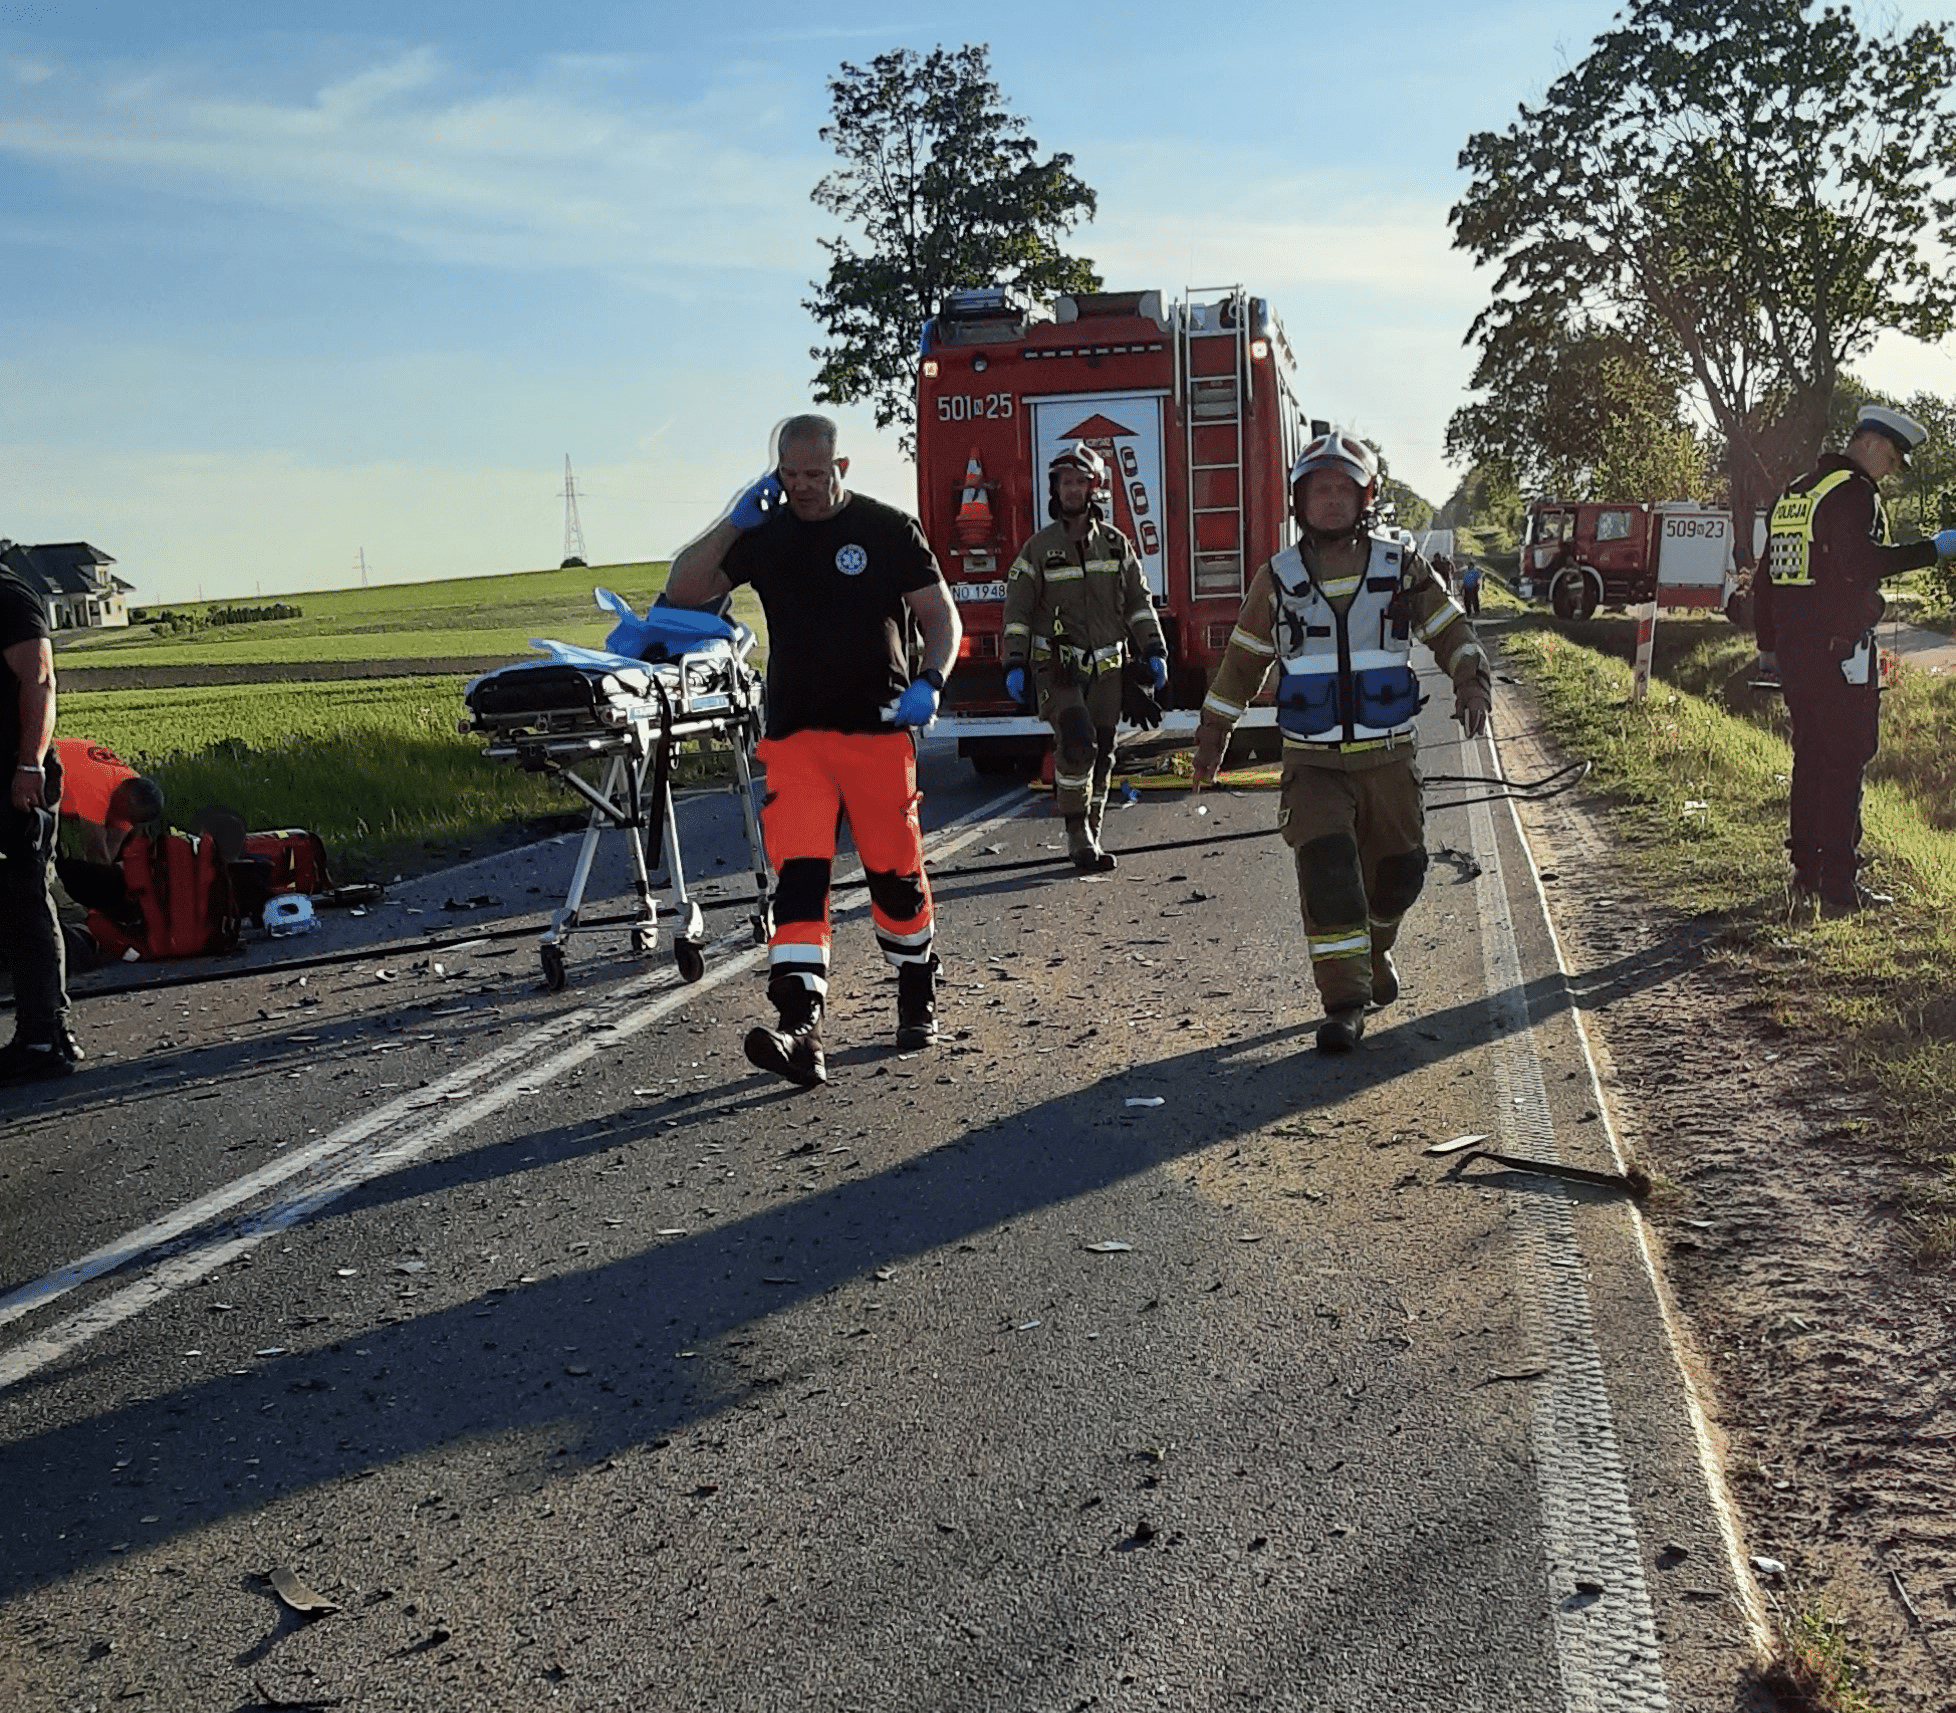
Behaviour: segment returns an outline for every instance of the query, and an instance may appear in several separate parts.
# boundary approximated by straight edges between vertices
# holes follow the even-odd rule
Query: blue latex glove
[[[1950,528],[1938,532],[1933,538],[1933,543],[1939,557],[1944,558],[1956,557],[1956,528]]]
[[[782,485],[771,472],[755,482],[736,499],[728,519],[742,532],[757,528],[780,509],[784,496]]]
[[[1006,691],[1015,703],[1023,704],[1025,699],[1026,673],[1024,667],[1014,667],[1007,670],[1004,680]]]
[[[940,694],[921,676],[911,682],[896,703],[894,724],[919,727],[927,724],[936,716]]]
[[[1152,675],[1152,686],[1155,691],[1161,691],[1166,687],[1168,680],[1168,670],[1165,658],[1160,655],[1152,655],[1147,659]]]

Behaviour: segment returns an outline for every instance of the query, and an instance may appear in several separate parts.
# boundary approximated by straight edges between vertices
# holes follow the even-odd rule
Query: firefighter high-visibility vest
[[[1411,593],[1402,543],[1374,534],[1364,575],[1320,585],[1308,570],[1297,547],[1285,548],[1270,560],[1270,570],[1277,594],[1275,633],[1279,670],[1276,698],[1279,726],[1290,740],[1343,746],[1393,741],[1412,734],[1422,700],[1411,664]],[[1341,614],[1327,597],[1349,594],[1352,600]]]
[[[1814,519],[1823,499],[1859,473],[1851,468],[1827,472],[1810,489],[1791,489],[1776,503],[1770,515],[1766,562],[1775,588],[1813,586],[1812,556]],[[1892,545],[1887,514],[1877,491],[1874,498],[1875,537],[1884,545]]]

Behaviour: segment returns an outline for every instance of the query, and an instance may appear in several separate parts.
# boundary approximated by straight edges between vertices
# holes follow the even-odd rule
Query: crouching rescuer
[[[1392,952],[1402,919],[1422,890],[1427,863],[1415,730],[1421,699],[1411,657],[1412,641],[1424,642],[1454,683],[1454,715],[1470,737],[1484,730],[1492,702],[1488,663],[1461,610],[1430,567],[1396,536],[1372,527],[1379,466],[1369,446],[1335,432],[1310,442],[1291,471],[1291,502],[1302,537],[1257,570],[1201,716],[1194,765],[1196,786],[1213,785],[1234,725],[1276,664],[1278,716],[1284,743],[1278,822],[1294,856],[1312,969],[1326,1013],[1315,1038],[1322,1053],[1349,1052],[1362,1037],[1368,1005],[1389,1005],[1400,993]]]
[[[756,751],[767,772],[762,825],[770,862],[777,872],[768,995],[778,1013],[777,1027],[751,1029],[743,1045],[752,1064],[806,1087],[827,1081],[821,1027],[830,967],[830,886],[839,822],[845,816],[866,874],[876,940],[898,977],[898,1047],[921,1048],[937,1038],[933,902],[923,860],[914,733],[932,720],[962,634],[955,603],[916,521],[903,513],[843,487],[849,461],[836,453],[836,425],[826,417],[805,414],[785,421],[776,437],[776,468],[739,496],[729,514],[675,558],[665,593],[677,605],[700,606],[722,598],[738,583],[751,583],[763,605],[769,632],[765,736]],[[921,662],[912,674],[912,623],[921,637]]]
[[[1114,869],[1115,857],[1101,849],[1100,838],[1118,728],[1125,704],[1133,709],[1138,694],[1145,705],[1139,717],[1160,724],[1152,696],[1167,685],[1166,646],[1133,543],[1106,520],[1098,496],[1106,482],[1106,463],[1083,441],[1060,451],[1048,466],[1050,524],[1028,539],[1010,567],[1006,587],[1002,651],[1007,692],[1023,705],[1031,690],[1039,716],[1054,729],[1054,793],[1074,865],[1087,874]]]

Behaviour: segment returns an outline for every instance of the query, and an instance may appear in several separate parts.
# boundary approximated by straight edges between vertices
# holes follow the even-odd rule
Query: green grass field
[[[58,643],[57,668],[269,664],[301,666],[308,662],[436,660],[517,658],[528,652],[531,637],[548,636],[591,646],[599,644],[614,621],[593,602],[593,587],[603,583],[627,597],[641,612],[664,585],[668,564],[651,562],[279,596],[303,609],[302,618],[212,627],[193,636],[154,635],[148,625],[65,636]],[[735,615],[762,634],[760,606],[749,589],[736,593]],[[174,610],[197,612],[201,605],[179,603]]]
[[[387,680],[230,686],[149,691],[78,692],[61,696],[59,725],[63,734],[101,741],[162,784],[170,823],[188,828],[203,807],[234,808],[252,828],[306,827],[320,834],[341,880],[386,879],[396,872],[438,866],[525,818],[565,812],[578,806],[569,793],[546,779],[483,758],[481,740],[456,734],[464,709],[462,676]]]

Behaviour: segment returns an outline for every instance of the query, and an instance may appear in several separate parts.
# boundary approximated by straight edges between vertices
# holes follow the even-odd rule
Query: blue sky
[[[219,3],[155,6],[0,0],[0,532],[22,540],[92,539],[152,601],[345,585],[360,549],[381,581],[552,565],[560,552],[562,458],[576,461],[592,561],[662,556],[700,529],[764,458],[768,426],[807,401],[815,329],[801,307],[829,223],[807,196],[831,162],[817,136],[834,67],[890,48],[988,40],[1000,83],[1043,147],[1071,151],[1101,210],[1073,241],[1118,289],[1241,281],[1274,302],[1291,331],[1306,408],[1376,437],[1404,477],[1437,501],[1453,484],[1440,443],[1471,366],[1460,342],[1486,287],[1447,241],[1460,143],[1533,99],[1609,20],[1610,5],[1104,7],[1067,13],[1048,5],[834,11],[777,5],[341,3],[330,9]],[[909,506],[915,476],[863,414],[846,413],[858,487]],[[1862,369],[1877,385],[1956,391],[1948,357],[1891,344]]]

